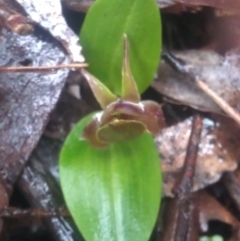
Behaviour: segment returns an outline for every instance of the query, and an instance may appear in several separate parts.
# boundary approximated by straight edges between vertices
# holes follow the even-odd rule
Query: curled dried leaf
[[[199,148],[196,171],[194,179],[194,183],[193,190],[198,190],[219,180],[223,173],[227,171],[232,171],[236,169],[238,164],[240,133],[239,129],[234,122],[226,118],[222,118],[218,117],[215,122],[213,120],[205,118],[203,122],[203,128],[201,140]],[[161,162],[163,174],[163,191],[166,196],[173,196],[172,189],[180,172],[181,172],[183,166],[186,153],[186,149],[190,134],[191,119],[188,119],[183,122],[168,128],[163,129],[155,139],[161,158]]]

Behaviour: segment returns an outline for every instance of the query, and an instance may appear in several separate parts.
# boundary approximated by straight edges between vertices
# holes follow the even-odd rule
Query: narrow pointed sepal
[[[104,84],[95,77],[88,72],[86,70],[82,69],[82,73],[88,82],[89,85],[94,95],[101,107],[103,109],[111,103],[117,100],[119,98],[111,92]]]
[[[131,72],[129,58],[129,46],[127,36],[128,35],[124,34],[124,55],[123,59],[122,76],[122,99],[136,103],[140,102],[140,96],[137,85]]]

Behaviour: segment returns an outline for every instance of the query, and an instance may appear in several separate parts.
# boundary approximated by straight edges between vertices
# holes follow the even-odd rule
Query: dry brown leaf
[[[196,50],[184,51],[177,53],[173,53],[178,57],[185,61],[187,65],[191,68],[191,72],[200,80],[204,82],[214,91],[220,96],[237,111],[240,111],[240,78],[239,61],[240,55],[237,53],[232,53],[224,58],[212,51]],[[157,80],[153,82],[152,86],[158,91],[165,95],[176,103],[190,106],[203,111],[211,112],[223,114],[222,110],[213,102],[214,101],[198,88],[188,75],[179,73],[173,69],[162,60],[159,68]]]
[[[220,9],[231,10],[236,10],[240,8],[240,2],[237,0],[220,0],[222,1],[216,0],[178,0],[174,2],[180,3],[184,5],[197,6],[206,6]]]
[[[71,9],[75,11],[77,11],[86,12],[90,6],[91,6],[94,1],[95,0],[61,0],[63,3]],[[163,8],[171,6],[175,4],[177,2],[173,0],[157,0],[157,2],[160,8]]]
[[[223,206],[213,197],[205,191],[201,191],[197,193],[197,198],[199,206],[200,214],[199,216],[200,220],[200,224],[202,231],[206,232],[208,229],[208,222],[213,220],[217,220],[228,224],[232,226],[232,227],[236,227],[239,223],[237,219]]]
[[[231,173],[226,173],[223,178],[224,183],[230,195],[234,201],[239,211],[240,209],[240,168],[237,169],[237,170]]]
[[[30,0],[32,1],[20,0],[16,0],[24,9],[30,18],[52,34],[52,36],[60,41],[67,51],[70,56],[71,56],[73,61],[79,62],[83,62],[85,60],[81,54],[81,47],[78,42],[79,42],[79,37],[73,33],[71,29],[67,27],[67,24],[62,14],[61,0],[44,0],[38,1]]]
[[[10,189],[20,174],[30,154],[41,136],[50,114],[59,98],[59,97],[70,71],[65,69],[52,72],[43,73],[39,72],[35,73],[0,73],[0,117],[1,121],[0,130],[0,167],[1,165],[0,174]],[[66,64],[72,62],[72,58],[68,55],[66,50],[73,49],[72,56],[78,55],[78,61],[83,59],[80,52],[80,46],[73,41],[78,38],[68,28],[65,22],[62,21],[61,8],[58,7],[54,8],[54,4],[60,4],[59,1],[43,1],[39,2],[45,11],[42,17],[36,14],[41,14],[41,9],[34,8],[38,1],[21,1],[22,6],[29,16],[34,16],[40,20],[39,25],[44,24],[44,29],[55,30],[58,32],[51,32],[54,37],[47,31],[36,25],[34,33],[27,36],[20,36],[4,29],[1,36],[0,63],[1,66],[11,66],[32,65],[34,66]],[[63,33],[72,33],[63,37],[65,38],[69,37],[71,39],[67,49],[59,40]]]
[[[212,48],[216,51],[223,54],[232,49],[237,48],[239,47],[240,43],[240,13],[236,14],[230,13],[232,12],[227,12],[222,10],[218,10],[212,18],[208,20],[206,25],[207,31],[211,39],[211,43],[208,43],[208,47]],[[237,10],[240,11],[240,9]]]
[[[212,120],[205,118],[203,122],[202,138],[200,143],[193,189],[194,191],[205,187],[219,180],[224,172],[233,171],[237,168],[238,160],[240,153],[239,147],[240,137],[240,130],[232,120],[218,116],[216,123]],[[178,176],[182,169],[186,153],[187,146],[191,130],[191,117],[183,122],[163,130],[161,132],[155,139],[161,158],[162,169],[163,173],[163,191],[165,196],[173,196],[172,192],[172,188],[174,185]]]
[[[217,0],[170,0],[156,0],[158,5],[159,5],[159,8],[165,8],[170,7],[176,5],[182,5],[182,10],[186,9],[188,7],[195,7],[193,8],[199,7],[206,6],[227,11],[232,11],[237,12],[237,11],[240,7],[240,3],[236,0],[225,0],[221,1]],[[61,0],[63,3],[71,9],[77,11],[81,11],[86,12],[90,6],[91,6],[94,1],[95,0]]]

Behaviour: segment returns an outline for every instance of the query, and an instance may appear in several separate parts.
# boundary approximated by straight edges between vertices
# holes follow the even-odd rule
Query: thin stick
[[[240,114],[226,102],[223,98],[218,95],[212,90],[211,90],[207,84],[202,81],[198,80],[196,80],[196,83],[199,88],[203,91],[210,97],[214,100],[214,101],[227,115],[233,119],[240,125]]]
[[[32,66],[28,66],[10,67],[0,67],[0,72],[12,72],[10,73],[19,72],[28,72],[45,71],[49,71],[61,69],[67,68],[67,69],[71,68],[72,69],[80,69],[88,66],[88,64],[86,63],[75,63],[73,64],[60,65],[52,66],[36,66],[38,67]]]
[[[199,114],[195,114],[193,118],[192,125],[191,135],[190,136],[186,154],[183,170],[182,169],[181,175],[179,179],[173,189],[173,191],[177,197],[181,198],[185,198],[189,195],[191,194],[192,190],[193,182],[193,178],[195,173],[195,169],[198,152],[199,145],[201,137],[202,123],[202,118]]]
[[[191,134],[189,139],[183,170],[182,168],[181,174],[174,187],[173,192],[176,197],[169,202],[166,215],[166,220],[163,221],[167,224],[164,232],[162,241],[167,241],[171,240],[178,241],[194,241],[198,240],[198,226],[199,215],[198,204],[196,198],[196,194],[192,193],[193,179],[195,172],[196,163],[199,145],[201,137],[202,123],[202,119],[199,114],[195,114],[193,118]]]
[[[173,188],[173,192],[176,196],[176,202],[178,213],[176,220],[177,225],[176,226],[173,240],[178,241],[184,240],[189,241],[198,240],[196,239],[198,232],[198,217],[199,213],[198,212],[197,203],[194,195],[192,192],[194,173],[195,175],[196,164],[198,153],[199,144],[201,139],[202,124],[202,120],[201,115],[197,114],[193,117],[191,134],[189,140],[183,169],[180,177]]]
[[[23,218],[36,217],[40,218],[49,217],[54,217],[58,216],[65,217],[70,216],[68,211],[59,209],[60,210],[54,210],[48,211],[36,209],[22,209],[11,207],[4,207],[0,209],[0,217],[3,218]]]

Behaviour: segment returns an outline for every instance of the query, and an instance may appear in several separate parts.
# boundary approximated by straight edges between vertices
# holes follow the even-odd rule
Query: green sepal
[[[135,103],[139,103],[140,101],[140,96],[137,85],[131,72],[129,60],[129,45],[128,41],[127,36],[128,35],[124,34],[124,53],[123,57],[122,76],[122,91],[121,98],[124,100],[130,101]]]
[[[102,109],[103,109],[111,103],[117,100],[119,98],[111,92],[102,82],[92,75],[86,71],[87,70],[82,69],[82,73],[86,79],[96,99],[100,105]]]

